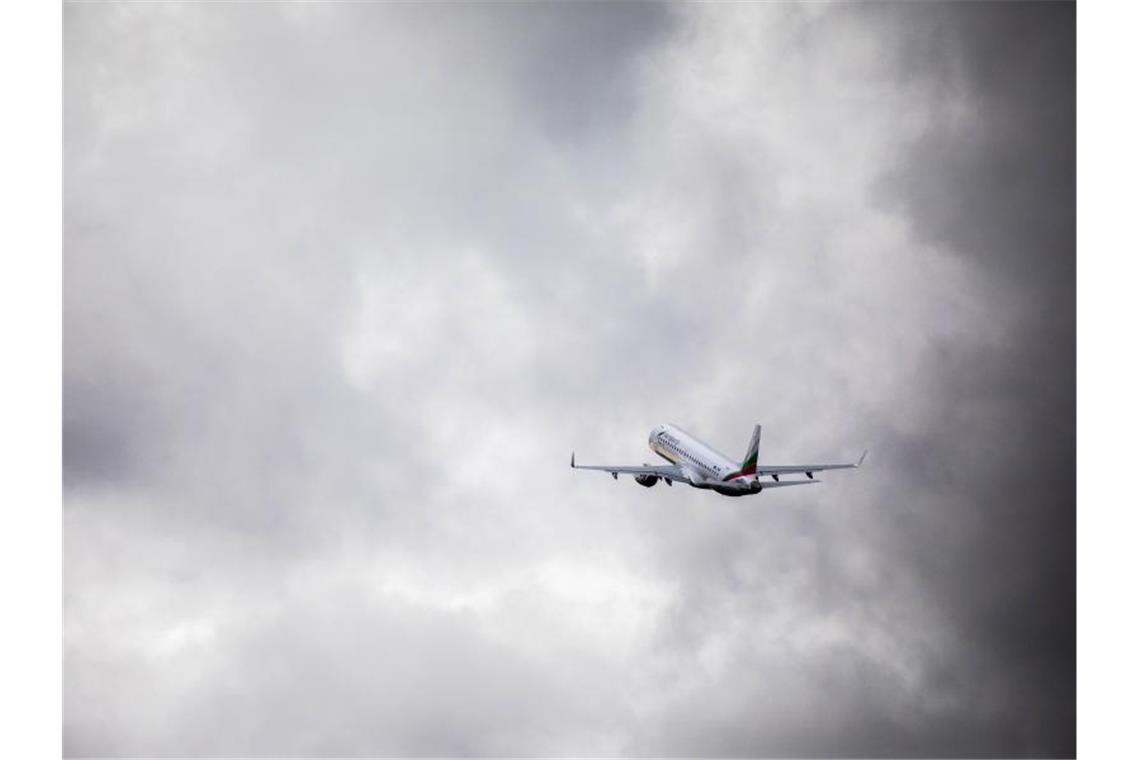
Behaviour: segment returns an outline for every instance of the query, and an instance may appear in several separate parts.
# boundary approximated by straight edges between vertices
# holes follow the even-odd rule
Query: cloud
[[[67,754],[552,755],[1066,755],[1074,750],[1072,219],[1072,13],[1059,7],[621,6],[69,6],[65,13],[65,750]],[[816,488],[733,501],[682,488],[648,490],[568,471],[565,460],[648,461],[643,436],[655,422],[674,421],[734,454],[756,419],[766,426],[760,455],[770,461],[846,457],[869,445],[868,467]]]

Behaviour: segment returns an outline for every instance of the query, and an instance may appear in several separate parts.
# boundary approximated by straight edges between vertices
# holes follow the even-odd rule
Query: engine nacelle
[[[636,475],[634,479],[638,484],[648,488],[654,486],[660,478],[655,475],[645,474],[640,475]]]

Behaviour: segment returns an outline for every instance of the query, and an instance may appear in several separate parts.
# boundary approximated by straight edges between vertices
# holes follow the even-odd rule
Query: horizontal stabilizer
[[[813,480],[796,480],[792,481],[786,480],[775,482],[762,482],[762,490],[767,490],[771,488],[800,485],[819,484],[822,481],[811,479]]]

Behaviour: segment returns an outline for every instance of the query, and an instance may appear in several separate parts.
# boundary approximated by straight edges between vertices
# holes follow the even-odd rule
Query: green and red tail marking
[[[761,426],[756,424],[740,470],[727,475],[724,480],[731,480],[738,477],[749,475],[755,475],[758,463],[758,452],[761,430]]]

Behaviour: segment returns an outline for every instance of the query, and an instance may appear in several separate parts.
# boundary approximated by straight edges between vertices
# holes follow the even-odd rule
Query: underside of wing
[[[680,467],[676,465],[643,465],[639,466],[633,465],[628,466],[622,465],[615,466],[601,465],[576,465],[574,454],[572,452],[571,463],[571,468],[603,471],[609,473],[615,477],[620,474],[657,476],[672,481],[677,481],[688,483],[689,479]]]
[[[817,472],[831,470],[859,468],[863,463],[867,453],[865,450],[859,460],[853,463],[831,464],[782,465],[771,465],[757,466],[756,475],[773,475],[777,476],[783,474],[804,473],[810,478]]]

